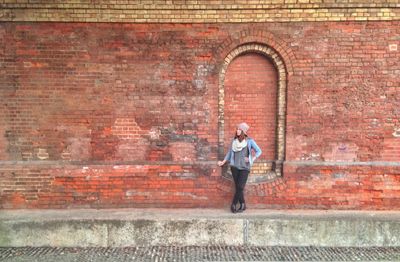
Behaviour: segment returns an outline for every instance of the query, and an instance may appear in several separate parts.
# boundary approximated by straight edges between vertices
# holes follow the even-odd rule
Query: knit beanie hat
[[[250,128],[249,125],[244,122],[242,123],[241,123],[236,127],[241,130],[247,135],[247,132],[249,129]]]

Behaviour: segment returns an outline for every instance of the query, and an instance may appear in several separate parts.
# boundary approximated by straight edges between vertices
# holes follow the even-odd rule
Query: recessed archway
[[[254,117],[250,117],[248,121],[258,121],[258,126],[263,118],[267,119],[265,123],[265,133],[263,129],[260,136],[261,144],[266,147],[273,146],[273,152],[267,149],[265,156],[255,163],[252,169],[253,174],[250,178],[249,183],[256,183],[274,180],[278,176],[282,176],[282,164],[284,160],[285,153],[285,134],[286,112],[286,80],[287,74],[284,63],[281,58],[275,50],[268,46],[256,43],[250,43],[239,46],[226,56],[219,77],[219,116],[218,120],[219,128],[219,153],[221,158],[226,150],[228,138],[231,134],[227,134],[227,127],[231,125],[236,120],[227,115],[232,115],[231,109],[226,107],[229,101],[226,101],[227,89],[226,83],[227,77],[232,78],[228,72],[229,65],[235,71],[235,65],[234,60],[237,61],[253,55],[253,60],[255,59],[254,55],[262,56],[267,63],[271,63],[276,75],[276,79],[271,78],[274,83],[272,83],[274,90],[263,90],[273,96],[274,102],[273,116],[263,117],[257,118],[257,112],[254,112]],[[257,106],[265,112],[272,109],[262,105]],[[244,95],[245,100],[257,96],[257,91],[253,95]],[[228,170],[224,169],[222,174],[226,177],[230,177]],[[257,97],[265,100],[268,94],[261,94]],[[253,103],[264,103],[256,98]],[[232,100],[232,95],[228,93],[228,98]],[[273,139],[272,143],[268,143],[267,139]],[[269,70],[266,63],[266,70]],[[234,90],[239,93],[240,97],[240,91]],[[264,88],[266,85],[261,84]],[[258,128],[259,132],[262,129]]]

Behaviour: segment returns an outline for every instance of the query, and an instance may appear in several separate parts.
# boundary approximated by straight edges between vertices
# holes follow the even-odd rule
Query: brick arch
[[[256,43],[247,43],[239,46],[229,53],[225,57],[219,76],[218,117],[218,125],[219,133],[218,138],[219,152],[219,156],[223,158],[224,152],[224,142],[225,136],[224,132],[225,122],[225,118],[224,114],[225,110],[225,78],[229,64],[238,56],[248,53],[256,53],[266,57],[272,62],[276,69],[278,75],[277,90],[277,105],[276,136],[275,147],[276,154],[275,159],[269,168],[268,173],[264,173],[264,177],[258,179],[259,182],[264,181],[272,181],[282,175],[282,171],[285,154],[285,141],[286,119],[286,100],[287,78],[287,69],[280,55],[273,49],[267,45]],[[222,174],[226,175],[226,170],[224,170]]]
[[[222,61],[232,52],[239,47],[250,43],[254,43],[267,46],[276,52],[282,58],[280,59],[286,63],[284,63],[286,70],[287,76],[291,77],[294,73],[292,61],[295,61],[295,56],[293,52],[290,48],[288,43],[276,36],[270,32],[264,30],[256,29],[248,29],[237,33],[230,36],[224,40],[220,46],[216,50],[214,59],[216,60],[216,64],[218,64]]]

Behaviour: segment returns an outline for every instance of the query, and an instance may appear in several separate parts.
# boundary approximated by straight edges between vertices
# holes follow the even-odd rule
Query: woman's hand
[[[218,161],[218,166],[220,166],[220,167],[224,165],[226,162],[226,160],[222,161]]]

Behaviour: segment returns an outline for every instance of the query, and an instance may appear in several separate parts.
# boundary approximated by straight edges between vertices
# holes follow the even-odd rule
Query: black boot
[[[238,212],[242,212],[246,210],[246,204],[244,203],[240,203],[240,206],[238,210],[236,211]]]
[[[235,204],[231,204],[231,211],[232,213],[236,213],[237,212],[236,205]]]

